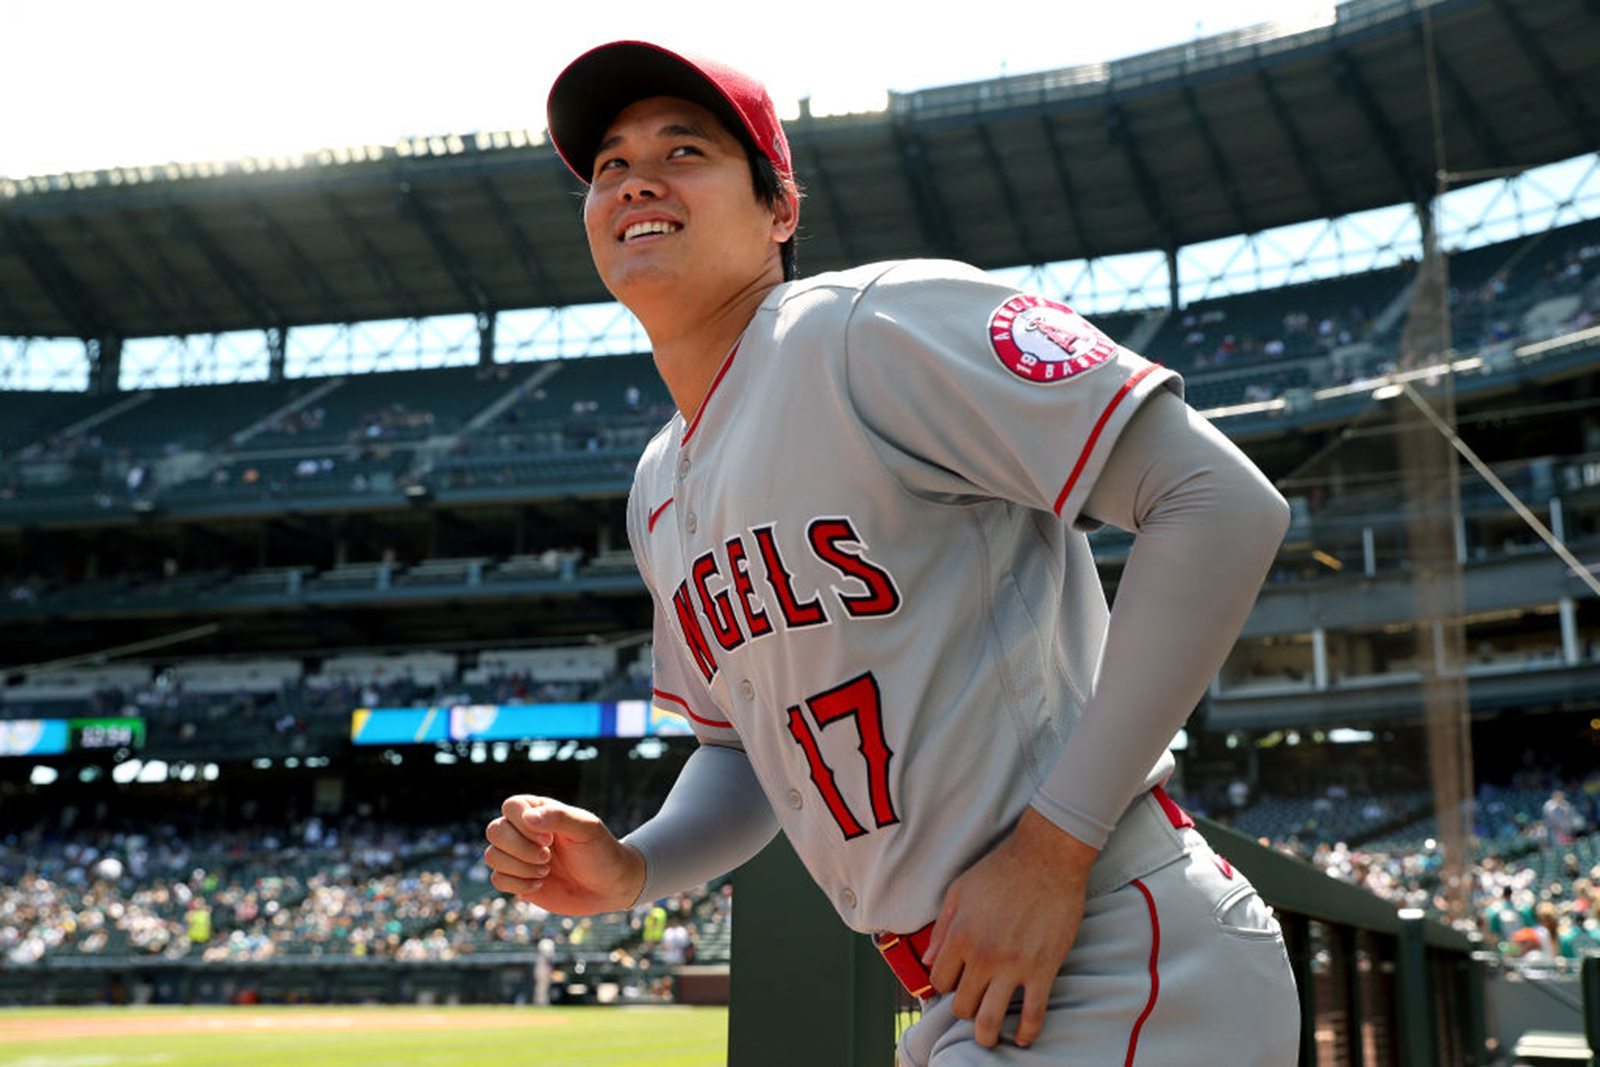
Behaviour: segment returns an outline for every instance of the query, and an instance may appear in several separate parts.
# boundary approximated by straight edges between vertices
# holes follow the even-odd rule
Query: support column
[[[1175,314],[1180,310],[1180,272],[1177,248],[1169,248],[1165,253],[1169,279],[1169,310]]]
[[[122,348],[122,338],[114,335],[86,340],[86,353],[89,366],[89,392],[98,395],[108,395],[119,391]]]
[[[1365,526],[1362,533],[1364,572],[1367,577],[1373,577],[1376,573],[1375,535],[1371,526]]]
[[[1568,666],[1575,666],[1580,663],[1582,654],[1576,617],[1576,603],[1572,597],[1562,597],[1558,603],[1558,609],[1563,656],[1563,662]]]
[[[276,326],[266,329],[266,337],[269,360],[268,380],[275,383],[283,381],[285,376],[287,327]]]
[[[479,335],[479,348],[478,365],[484,367],[492,365],[494,361],[495,339],[497,315],[491,311],[479,311],[476,317],[476,322]]]
[[[1319,691],[1326,690],[1329,683],[1327,649],[1327,631],[1323,628],[1319,627],[1312,630],[1313,674],[1314,688]]]
[[[1549,501],[1549,528],[1553,536],[1558,542],[1565,543],[1564,526],[1564,511],[1561,498],[1553,495]]]

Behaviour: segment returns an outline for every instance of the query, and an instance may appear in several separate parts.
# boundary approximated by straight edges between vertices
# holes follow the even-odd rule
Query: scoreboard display
[[[73,751],[97,751],[141,748],[145,742],[146,722],[142,717],[101,717],[91,718],[0,720],[0,756],[39,756],[58,755]]]

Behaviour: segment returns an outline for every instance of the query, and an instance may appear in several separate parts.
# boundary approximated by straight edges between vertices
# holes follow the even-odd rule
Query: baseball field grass
[[[303,1007],[0,1009],[0,1067],[398,1067],[405,1064],[432,1067],[718,1067],[726,1063],[727,1009],[690,1007],[580,1007],[576,1008],[311,1006]]]

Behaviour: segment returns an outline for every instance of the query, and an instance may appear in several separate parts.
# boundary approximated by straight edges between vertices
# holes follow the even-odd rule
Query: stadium
[[[484,826],[513,793],[545,792],[602,813],[619,833],[651,816],[695,745],[683,720],[651,701],[651,600],[627,543],[626,499],[641,449],[674,409],[641,332],[595,277],[577,215],[582,190],[538,129],[443,134],[294,155],[0,178],[0,551],[5,677],[0,693],[0,1063],[470,1062],[536,1032],[550,1064],[888,1064],[907,1005],[870,945],[845,931],[783,845],[699,891],[590,920],[551,915],[494,890],[482,860]],[[1240,640],[1176,743],[1175,794],[1280,913],[1302,995],[1301,1063],[1368,1067],[1588,1062],[1600,1047],[1600,71],[1600,6],[1592,0],[1347,0],[1324,25],[1254,27],[1104,63],[891,94],[884,110],[785,119],[806,193],[802,274],[909,256],[960,259],[1079,310],[1121,344],[1183,373],[1188,401],[1249,454],[1291,503],[1292,527]],[[1092,538],[1099,574],[1113,597],[1132,538],[1111,529]],[[257,1059],[226,1059],[214,1034],[233,1034]]]

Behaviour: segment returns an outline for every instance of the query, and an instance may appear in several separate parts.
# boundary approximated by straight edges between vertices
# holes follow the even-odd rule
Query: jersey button
[[[677,473],[679,478],[685,477],[689,471],[690,467],[690,459],[686,456],[681,456],[678,462]]]
[[[685,522],[685,527],[690,534],[694,534],[697,530],[697,519],[695,514],[691,511],[686,515]]]
[[[858,901],[856,895],[853,890],[846,888],[841,894],[841,901],[846,908],[853,909],[857,906]]]
[[[797,790],[791,789],[787,795],[787,801],[790,807],[797,810],[803,806],[803,799],[801,793]]]
[[[747,701],[752,701],[755,697],[755,689],[752,682],[747,679],[743,679],[739,685],[739,690],[742,697]]]

